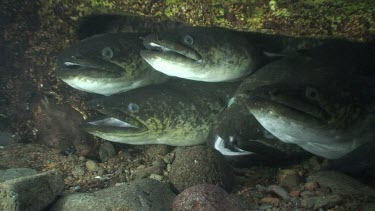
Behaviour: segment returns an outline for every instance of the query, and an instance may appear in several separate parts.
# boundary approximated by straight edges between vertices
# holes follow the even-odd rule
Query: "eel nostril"
[[[76,60],[83,59],[83,57],[79,55],[75,55],[77,56],[71,56],[72,59]]]

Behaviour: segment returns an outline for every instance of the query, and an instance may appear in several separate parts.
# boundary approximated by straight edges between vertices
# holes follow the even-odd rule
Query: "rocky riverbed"
[[[316,157],[312,157],[299,163],[281,168],[262,166],[255,166],[247,168],[234,168],[219,154],[204,146],[182,147],[173,148],[161,145],[120,148],[106,142],[100,146],[101,159],[96,159],[72,154],[68,155],[56,149],[41,145],[33,144],[13,144],[0,149],[0,168],[1,193],[0,206],[12,210],[16,207],[35,210],[46,208],[50,210],[79,210],[90,207],[90,210],[173,210],[229,210],[297,210],[373,210],[375,205],[375,191],[370,184],[365,184],[342,173],[330,171],[319,171],[324,162]]]

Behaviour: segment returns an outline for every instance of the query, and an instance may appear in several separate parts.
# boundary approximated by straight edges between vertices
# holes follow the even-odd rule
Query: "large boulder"
[[[307,182],[317,182],[320,187],[327,188],[331,190],[333,194],[346,195],[369,196],[375,196],[375,191],[372,187],[367,186],[353,178],[349,176],[339,172],[333,171],[320,171],[310,175],[307,179]]]
[[[233,185],[234,179],[233,171],[231,167],[228,163],[226,159],[218,152],[212,149],[205,146],[195,146],[184,149],[176,151],[176,158],[172,164],[171,169],[169,176],[170,177],[170,181],[173,186],[178,192],[182,192],[184,190],[195,185],[204,184],[204,183],[209,184],[217,185],[223,188],[228,191],[230,191]]]
[[[197,211],[212,210],[216,210],[218,211],[223,210],[240,211],[244,210],[235,199],[224,190],[218,186],[206,184],[200,184],[202,185],[197,185],[189,188],[185,190],[177,196],[173,204],[173,211],[188,211],[193,210]]]
[[[152,211],[157,210],[163,210],[165,211],[172,210],[172,206],[175,195],[170,189],[168,184],[151,179],[143,179],[116,186],[105,189],[92,193],[79,193],[67,195],[61,198],[51,207],[50,211],[72,211],[89,210],[93,211],[112,210]]]
[[[64,184],[63,177],[62,173],[58,170],[52,170],[45,172],[29,176],[20,177],[15,179],[8,180],[4,182],[0,183],[0,210],[14,211],[23,210],[43,210],[52,203],[59,194],[61,194],[64,189]]]

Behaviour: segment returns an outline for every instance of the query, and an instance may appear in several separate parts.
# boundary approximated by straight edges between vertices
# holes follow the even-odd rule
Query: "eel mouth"
[[[225,141],[224,139],[217,135],[216,135],[214,143],[214,148],[222,154],[222,155],[227,156],[244,156],[254,154],[253,152],[247,151],[233,145],[233,137],[229,137],[229,141]]]
[[[198,52],[191,48],[187,46],[180,43],[167,40],[160,39],[156,34],[152,34],[141,38],[143,40],[143,44],[147,50],[141,50],[140,54],[146,61],[151,62],[156,59],[167,62],[170,61],[178,62],[191,65],[199,65],[203,63],[202,56]]]
[[[266,89],[259,92],[254,90],[247,100],[248,104],[248,108],[251,110],[267,110],[270,114],[272,113],[277,115],[295,119],[297,120],[312,119],[319,122],[327,121],[330,117],[329,113],[316,102],[311,102],[303,97],[296,95],[292,95],[295,90],[291,90],[285,89],[286,90],[274,89]]]
[[[93,78],[119,78],[123,76],[124,70],[118,65],[114,63],[109,61],[105,61],[98,58],[85,58],[77,56],[71,56],[67,57],[61,57],[57,59],[57,66],[56,73],[58,78],[64,79],[68,79],[72,77],[77,77],[77,76]]]
[[[105,115],[101,115],[101,116],[94,118],[86,120],[83,125],[83,129],[89,132],[110,133],[121,134],[121,136],[133,136],[137,135],[142,134],[149,131],[148,127],[140,121],[135,118],[128,115],[122,115],[121,118],[118,118]]]

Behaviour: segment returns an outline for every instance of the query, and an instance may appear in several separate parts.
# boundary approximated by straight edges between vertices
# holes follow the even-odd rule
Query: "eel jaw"
[[[244,156],[254,154],[253,152],[248,152],[250,151],[243,150],[237,147],[232,145],[233,141],[233,137],[230,137],[230,139],[229,143],[222,139],[220,136],[216,135],[214,144],[214,148],[222,154],[222,155],[227,156]]]

